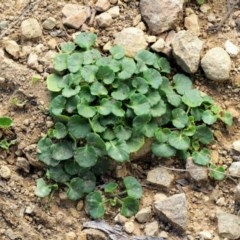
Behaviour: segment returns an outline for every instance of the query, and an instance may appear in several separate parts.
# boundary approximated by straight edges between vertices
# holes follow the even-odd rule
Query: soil
[[[30,47],[31,51],[37,48],[41,66],[36,70],[30,69],[27,65],[27,55],[23,55],[18,59],[13,59],[4,51],[0,50],[0,115],[10,116],[15,120],[12,128],[2,133],[9,140],[17,139],[17,144],[10,147],[9,151],[0,150],[0,165],[6,165],[11,171],[10,180],[0,179],[0,239],[5,240],[13,239],[36,240],[76,239],[68,236],[80,235],[82,223],[90,220],[85,213],[82,201],[74,202],[67,200],[65,194],[61,191],[54,194],[50,201],[38,199],[34,194],[37,179],[44,175],[44,168],[38,161],[36,155],[36,143],[52,124],[51,118],[47,114],[49,97],[45,82],[46,77],[51,66],[49,55],[54,51],[48,47],[50,40],[59,43],[71,40],[71,34],[76,31],[63,28],[61,18],[61,9],[66,3],[85,3],[81,0],[44,0],[40,1],[28,0],[9,0],[0,2],[0,21],[5,20],[9,22],[8,32],[0,31],[1,36],[14,40],[22,47]],[[169,191],[169,195],[176,193],[184,192],[188,198],[189,220],[187,234],[194,239],[198,239],[198,232],[205,230],[217,235],[217,225],[215,217],[216,204],[228,212],[237,214],[237,210],[234,206],[233,194],[236,184],[236,179],[228,178],[221,182],[212,182],[201,188],[196,188],[190,184],[184,185],[178,184],[186,177],[184,172],[174,171],[176,180],[174,185]],[[233,65],[230,80],[221,84],[207,80],[201,71],[192,77],[195,86],[214,98],[222,108],[229,110],[235,116],[233,126],[227,128],[222,125],[215,125],[215,133],[216,141],[211,146],[216,163],[223,164],[228,167],[232,162],[231,143],[240,138],[239,110],[240,74],[240,56],[232,59]],[[200,20],[201,34],[200,38],[205,39],[205,50],[215,46],[222,46],[226,40],[230,40],[236,44],[240,43],[240,33],[232,23],[234,14],[239,10],[235,8],[231,16],[226,21],[222,30],[212,34],[207,31],[208,25],[207,18],[210,14],[214,14],[219,22],[227,10],[227,1],[221,0],[213,0],[209,2],[211,9],[208,13],[202,13],[197,5],[189,2],[185,7],[191,7],[198,15]],[[98,44],[100,48],[107,42],[113,39],[115,33],[126,27],[133,26],[133,19],[139,14],[138,1],[118,1],[121,11],[120,15],[108,29],[100,29],[96,26],[84,26],[85,30],[90,30],[98,33]],[[54,31],[44,31],[42,38],[34,42],[23,41],[20,30],[21,21],[26,18],[34,17],[41,23],[50,16],[55,18],[58,22],[57,27]],[[160,191],[145,185],[144,190],[144,196],[141,202],[141,207],[151,205],[154,194]],[[160,225],[161,230],[167,231],[170,239],[185,239],[177,233],[171,231],[167,225]],[[134,166],[137,170],[141,169],[145,172],[155,165],[137,161]],[[178,168],[183,166],[175,161],[169,160],[161,163],[171,168]],[[118,211],[107,213],[106,220],[111,223]],[[28,162],[23,167],[19,162],[19,158],[26,158]],[[42,77],[37,83],[32,82],[35,75]],[[177,28],[183,29],[183,22]],[[145,179],[143,175],[141,180],[144,185]],[[139,235],[143,233],[139,226]],[[92,1],[85,1],[90,6]]]

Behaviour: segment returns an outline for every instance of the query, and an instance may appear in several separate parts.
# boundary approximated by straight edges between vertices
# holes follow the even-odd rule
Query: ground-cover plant
[[[110,56],[103,56],[98,50],[93,48],[96,38],[93,33],[81,33],[71,42],[61,44],[61,52],[55,57],[53,63],[56,71],[47,78],[47,87],[52,93],[49,111],[54,120],[55,124],[45,137],[38,142],[38,156],[40,161],[47,165],[46,177],[54,182],[49,184],[42,179],[38,179],[36,193],[40,198],[49,195],[56,187],[56,183],[66,185],[68,198],[75,200],[85,197],[87,209],[90,215],[95,218],[102,217],[104,203],[108,202],[122,204],[122,212],[126,217],[135,214],[138,207],[131,211],[125,206],[138,206],[137,201],[141,196],[133,196],[127,190],[140,187],[136,179],[129,177],[122,179],[127,194],[123,200],[119,196],[119,191],[112,190],[109,200],[98,191],[94,191],[98,176],[108,171],[109,161],[114,161],[121,165],[131,160],[131,154],[137,151],[143,147],[146,139],[152,138],[152,153],[160,158],[167,158],[177,156],[183,159],[192,156],[194,162],[200,165],[207,165],[211,166],[211,176],[217,179],[221,179],[224,168],[211,165],[210,161],[210,152],[206,146],[214,139],[210,126],[219,119],[228,125],[232,124],[231,114],[221,110],[212,99],[193,87],[192,81],[184,74],[175,74],[172,78],[167,77],[171,71],[170,64],[165,58],[146,50],[139,51],[134,58],[126,57],[124,49],[119,46],[115,46],[110,49]],[[108,183],[104,189],[109,188]]]
[[[9,141],[4,137],[2,132],[1,132],[1,128],[2,130],[6,130],[10,128],[13,122],[11,118],[4,116],[2,117],[0,117],[0,132],[1,134],[0,139],[0,148],[6,150],[8,150],[10,146],[16,143],[16,140],[13,140]]]

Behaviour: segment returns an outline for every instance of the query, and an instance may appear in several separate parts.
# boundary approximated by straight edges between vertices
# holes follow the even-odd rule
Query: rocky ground
[[[25,239],[73,240],[94,239],[212,239],[216,240],[227,239],[240,239],[240,213],[238,204],[240,204],[240,111],[239,106],[240,78],[240,56],[239,52],[240,36],[240,10],[238,1],[213,0],[199,7],[195,2],[182,4],[182,1],[132,0],[69,0],[9,0],[0,2],[0,116],[7,115],[12,117],[14,121],[13,127],[7,131],[0,132],[0,138],[5,137],[9,140],[17,139],[17,144],[11,146],[9,151],[0,149],[0,239],[4,240]],[[132,56],[140,49],[149,48],[168,57],[175,70],[188,73],[194,81],[195,86],[211,96],[223,108],[232,113],[234,120],[232,128],[219,125],[214,127],[216,140],[210,147],[212,151],[212,162],[222,164],[228,168],[226,180],[219,182],[209,181],[207,169],[198,167],[189,160],[185,166],[175,160],[162,161],[160,166],[155,160],[150,163],[139,161],[132,163],[132,173],[139,177],[144,188],[144,195],[141,201],[141,210],[133,217],[128,219],[110,210],[105,219],[107,224],[92,222],[85,213],[83,201],[75,202],[67,200],[64,192],[56,192],[50,201],[37,199],[34,194],[35,180],[44,175],[44,168],[38,161],[36,155],[36,143],[53,123],[47,113],[49,98],[45,80],[52,67],[51,59],[56,53],[61,42],[70,41],[75,33],[81,31],[91,31],[98,35],[97,46],[106,53],[112,44],[120,44],[126,47],[128,56]],[[124,169],[120,169],[120,174],[124,174]]]

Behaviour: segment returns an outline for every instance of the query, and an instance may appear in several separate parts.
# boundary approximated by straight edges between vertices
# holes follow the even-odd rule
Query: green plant
[[[40,79],[41,81],[41,76],[39,75],[33,75],[32,78],[32,85],[37,85],[35,84],[39,83]]]
[[[52,97],[49,110],[55,122],[54,128],[49,130],[47,136],[38,142],[38,154],[39,160],[47,165],[47,178],[61,184],[66,184],[68,188],[68,196],[73,199],[69,194],[73,187],[78,190],[74,192],[74,200],[86,196],[86,203],[88,207],[94,195],[100,202],[99,193],[92,193],[95,189],[98,176],[107,172],[110,159],[121,164],[131,160],[131,154],[137,151],[143,147],[146,139],[152,139],[152,152],[158,157],[172,157],[177,156],[185,159],[191,155],[195,163],[202,165],[210,165],[210,152],[206,147],[213,139],[213,135],[209,126],[220,120],[228,125],[232,124],[231,114],[221,110],[210,97],[193,88],[191,80],[185,74],[175,74],[171,80],[167,77],[171,70],[169,62],[164,58],[147,50],[143,50],[136,54],[135,59],[126,57],[124,49],[119,46],[115,46],[110,49],[111,56],[102,56],[98,50],[92,48],[97,37],[91,33],[82,33],[75,38],[74,42],[61,44],[61,51],[54,59],[53,63],[56,71],[47,78],[47,87],[52,93]],[[47,185],[45,193],[50,193],[51,186]],[[89,211],[90,215],[95,216]]]

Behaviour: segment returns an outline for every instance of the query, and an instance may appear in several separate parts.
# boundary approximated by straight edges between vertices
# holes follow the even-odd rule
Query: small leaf
[[[74,53],[69,56],[68,55],[67,61],[67,65],[70,72],[75,73],[80,70],[81,66],[83,62],[83,57],[82,53],[76,52],[74,52]]]
[[[130,159],[129,152],[126,151],[126,143],[123,141],[118,141],[116,142],[107,142],[106,145],[107,152],[110,157],[118,162],[122,162],[129,161]]]
[[[148,92],[148,85],[145,79],[141,77],[137,77],[135,78],[134,78],[132,82],[131,81],[133,87],[140,93],[144,94]],[[150,100],[149,102],[151,102]]]
[[[96,185],[96,177],[94,173],[85,169],[85,171],[82,171],[79,175],[83,181],[84,182],[82,188],[83,186],[83,192],[85,193],[89,193],[93,191],[95,189]]]
[[[88,194],[86,198],[86,207],[87,211],[90,215],[92,217],[95,219],[99,219],[100,218],[104,215],[105,211],[105,210],[102,197],[100,192],[92,192]]]
[[[199,141],[204,144],[209,144],[213,139],[213,134],[211,130],[204,124],[197,126],[196,131],[197,132],[193,135],[193,139],[195,139]]]
[[[169,62],[166,58],[162,57],[160,57],[158,61],[158,65],[160,68],[160,72],[166,73],[170,73],[171,71],[170,63]]]
[[[84,181],[82,179],[78,178],[73,178],[69,184],[68,186],[67,195],[69,199],[73,200],[77,200],[81,198],[82,198],[83,194],[83,189]]]
[[[121,84],[119,88],[115,91],[112,92],[111,95],[114,99],[122,101],[123,100],[127,99],[129,95],[130,91],[129,87],[125,84]]]
[[[150,90],[152,91],[148,91],[147,95],[146,95],[150,105],[152,107],[158,104],[161,100],[163,101],[161,98],[161,97],[158,91],[154,90]]]
[[[65,107],[66,102],[66,98],[61,95],[59,95],[57,96],[51,100],[50,105],[50,111],[55,115],[60,115],[63,111]]]
[[[67,133],[67,132],[66,128],[64,124],[60,122],[57,122],[55,125],[53,132],[53,136],[57,139],[61,139],[65,137],[66,137]]]
[[[138,61],[142,62],[147,65],[153,65],[157,58],[156,55],[147,50],[143,50],[139,51],[135,56],[135,59]]]
[[[96,40],[96,35],[92,33],[87,32],[83,32],[76,36],[76,38],[74,40],[75,43],[82,48],[87,49],[88,49],[94,45]]]
[[[211,159],[210,152],[208,149],[205,148],[203,149],[198,152],[197,151],[193,152],[192,157],[194,162],[197,164],[205,166],[209,164],[207,163],[209,163]]]
[[[128,217],[134,216],[138,211],[139,209],[139,203],[137,199],[131,197],[127,197],[123,199],[122,200],[123,204],[122,205],[120,212],[123,216]]]
[[[89,118],[93,117],[96,113],[96,108],[92,106],[88,106],[88,105],[84,103],[81,103],[77,105],[78,113],[80,115],[84,117],[85,118]]]
[[[168,144],[164,143],[153,143],[152,146],[152,152],[155,156],[160,157],[168,158],[174,156],[175,156],[176,152],[176,149],[172,147]]]
[[[195,134],[196,130],[196,126],[192,125],[189,125],[187,128],[183,129],[182,133],[184,134],[182,135],[189,136],[193,136]]]
[[[63,89],[62,94],[63,96],[67,98],[69,98],[73,96],[74,96],[80,92],[80,86],[70,87],[71,86],[67,86]]]
[[[131,128],[126,126],[120,125],[114,127],[114,132],[116,136],[119,140],[127,140],[131,137],[132,133],[132,132]]]
[[[174,106],[177,107],[181,104],[181,96],[176,93],[172,90],[168,90],[167,92],[166,90],[166,96],[169,103]]]
[[[89,133],[87,136],[86,140],[87,140],[88,145],[90,145],[94,147],[94,151],[96,152],[98,156],[102,156],[106,154],[106,148],[105,143],[99,135],[95,133]]]
[[[96,74],[97,79],[102,80],[105,84],[109,84],[113,83],[113,82],[115,78],[115,74],[113,70],[108,66],[99,66],[99,68]]]
[[[172,112],[172,120],[173,126],[174,126],[179,129],[183,128],[188,125],[188,116],[186,112],[180,108],[175,108]]]
[[[117,188],[118,188],[118,184],[114,182],[110,182],[104,186],[104,192],[109,193],[114,193]]]
[[[143,75],[144,77],[148,83],[152,88],[157,89],[159,88],[162,82],[162,77],[161,75],[157,70],[153,69],[149,69],[145,71],[144,70]]]
[[[92,95],[98,95],[96,96],[107,95],[108,93],[108,92],[104,85],[101,83],[97,81],[96,81],[91,85],[90,90]]]
[[[189,137],[185,136],[178,132],[172,132],[169,137],[169,143],[170,145],[178,150],[187,150],[190,146],[190,141]]]
[[[69,142],[65,140],[64,141],[54,144],[51,146],[52,158],[59,161],[70,159],[73,155],[73,148],[72,143]]]
[[[123,117],[125,114],[124,110],[122,108],[122,103],[119,101],[114,101],[116,102],[112,102],[112,110],[111,110],[114,115],[118,117]]]
[[[205,110],[202,114],[202,119],[204,123],[211,125],[217,121],[217,116],[213,114],[213,112],[209,110]]]
[[[9,128],[12,124],[13,122],[11,118],[7,117],[3,116],[5,117],[0,117],[0,128],[4,128],[5,129]]]
[[[78,147],[75,152],[74,157],[75,161],[79,164],[80,167],[82,167],[86,168],[94,166],[96,164],[98,156],[97,155],[94,149],[94,147],[87,145],[83,146],[85,147]]]
[[[175,87],[178,93],[183,95],[184,94],[188,91],[192,89],[192,82],[186,75],[182,74],[176,74],[173,76],[173,80],[175,84]]]
[[[182,96],[182,101],[188,106],[193,108],[196,107],[200,106],[202,104],[203,100],[201,96],[200,91],[196,89],[191,89],[193,90],[190,90],[184,93],[183,98]]]
[[[85,172],[85,169],[81,168],[77,163],[76,161],[72,160],[67,160],[69,161],[65,161],[64,164],[64,171],[68,174],[74,176],[72,175],[76,175],[78,174],[82,171],[84,170]]]
[[[210,166],[210,177],[214,179],[215,180],[220,181],[224,179],[225,177],[225,168],[222,166],[218,166],[218,167],[212,164]]]
[[[152,116],[155,117],[159,117],[166,113],[166,106],[165,102],[161,99],[155,106],[152,106],[151,111]]]
[[[133,94],[130,98],[130,107],[135,111],[133,112],[137,115],[141,115],[149,113],[150,109],[150,105],[146,96],[142,94]]]
[[[92,64],[96,62],[100,57],[101,59],[101,54],[98,50],[94,49],[93,49],[83,52],[83,64],[86,65]]]
[[[47,185],[43,178],[39,178],[41,179],[37,179],[37,185],[35,191],[35,195],[39,197],[43,197],[41,198],[48,196],[51,192],[52,190],[51,185]]]
[[[192,116],[193,116],[195,121],[201,121],[202,119],[202,117],[204,110],[200,108],[192,108],[190,112]]]
[[[134,134],[131,138],[126,141],[127,149],[128,152],[131,153],[137,152],[144,144],[145,143],[145,139],[144,136],[134,136]]]
[[[81,74],[83,78],[86,82],[90,83],[94,82],[96,78],[95,76],[98,70],[98,67],[94,65],[86,65],[82,67],[81,70]]]
[[[60,183],[64,183],[68,181],[70,179],[70,175],[67,174],[64,170],[62,165],[60,164],[58,165],[53,167],[49,167],[46,173],[46,175],[48,178]]]
[[[220,118],[223,122],[229,126],[232,126],[233,121],[232,120],[232,115],[228,112],[223,112],[223,113],[220,117]]]
[[[125,51],[123,47],[121,46],[116,45],[116,46],[111,47],[110,50],[109,50],[114,59],[117,59],[118,60],[124,57],[125,55]]]
[[[137,179],[131,176],[128,176],[123,179],[123,183],[127,191],[128,197],[131,197],[136,199],[140,199],[142,197],[143,191],[141,185],[137,180]]]
[[[70,135],[77,139],[86,137],[91,131],[91,129],[88,121],[82,117],[81,117],[78,115],[74,115],[69,119],[68,124],[68,130]]]
[[[168,128],[159,128],[155,133],[155,137],[157,140],[158,141],[161,143],[167,142],[171,133],[171,130]]]
[[[73,42],[64,42],[60,44],[61,51],[64,53],[68,53],[69,54],[73,52],[75,50],[76,46]]]
[[[47,86],[48,90],[53,92],[57,92],[61,91],[61,89],[58,85],[59,83],[62,79],[62,77],[61,77],[56,74],[50,74],[47,78]]]
[[[136,69],[136,65],[133,59],[129,58],[126,58],[126,57],[122,59],[121,62],[122,71],[118,74],[119,79],[125,80],[123,79],[128,79],[134,74]]]
[[[100,124],[98,115],[95,115],[91,121],[91,127],[93,131],[97,133],[101,133],[105,131],[106,127],[105,127]]]
[[[54,69],[59,72],[60,72],[67,69],[68,67],[67,60],[68,58],[68,54],[64,53],[59,53],[61,54],[58,54],[54,57],[53,62]]]
[[[105,98],[103,98],[102,100],[101,98],[100,105],[98,108],[98,111],[100,114],[105,116],[108,115],[112,112],[112,107],[113,109],[112,103],[109,99]]]

